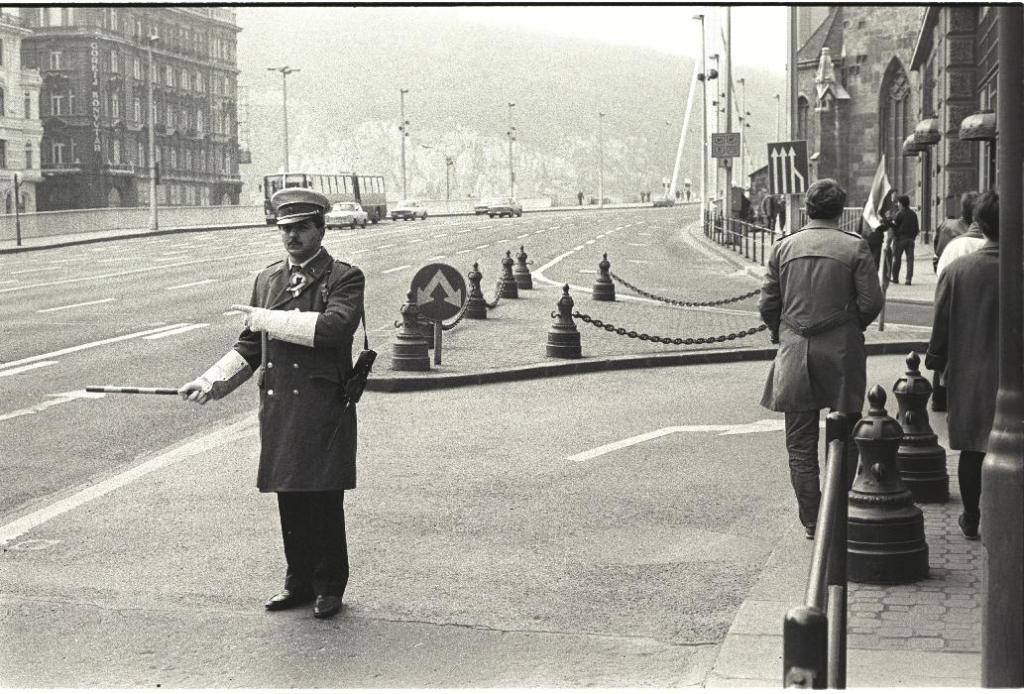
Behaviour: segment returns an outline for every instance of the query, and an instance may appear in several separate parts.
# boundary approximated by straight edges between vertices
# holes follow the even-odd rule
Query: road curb
[[[678,353],[585,358],[576,360],[524,365],[460,374],[432,374],[403,376],[369,377],[365,390],[379,392],[410,392],[519,381],[618,370],[703,365],[750,361],[765,361],[773,359],[777,350],[773,347],[729,350],[707,350]],[[868,356],[899,354],[911,351],[924,352],[928,342],[919,340],[899,340],[890,342],[869,343],[864,346]]]

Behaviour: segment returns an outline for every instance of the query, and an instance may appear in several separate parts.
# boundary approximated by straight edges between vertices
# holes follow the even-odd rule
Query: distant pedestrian
[[[893,262],[891,270],[891,282],[899,284],[899,275],[903,256],[906,255],[906,284],[911,285],[914,269],[915,242],[920,230],[918,217],[915,211],[911,209],[909,196],[902,195],[897,198],[898,206],[896,213],[889,221],[891,236],[888,242],[891,246],[893,254]]]
[[[286,256],[256,275],[250,305],[232,307],[244,313],[245,326],[231,351],[198,378],[178,389],[183,398],[201,404],[222,398],[243,383],[260,367],[257,382],[260,392],[259,420],[261,448],[257,482],[258,490],[277,494],[286,565],[283,590],[264,603],[267,610],[276,611],[314,602],[313,615],[322,619],[338,613],[349,577],[349,568],[344,513],[344,491],[356,487],[356,408],[347,398],[345,386],[352,376],[352,341],[364,311],[364,275],[360,269],[331,257],[321,245],[325,229],[324,214],[331,206],[323,194],[303,188],[284,188],[271,197]]]
[[[778,212],[776,199],[773,195],[767,194],[762,199],[759,207],[768,229],[775,232]]]
[[[986,243],[985,236],[977,220],[976,213],[966,233],[960,235],[950,241],[945,247],[936,264],[936,274],[940,279],[945,270],[952,262],[961,257],[972,253],[978,250]]]
[[[581,206],[583,205],[584,193],[581,191],[577,193],[578,203],[578,205]]]
[[[948,219],[941,223],[936,231],[934,246],[933,268],[938,275],[938,262],[948,244],[954,239],[967,233],[973,221],[973,207],[978,194],[974,191],[964,193],[961,197],[961,209],[959,218]]]
[[[936,292],[933,326],[925,362],[928,368],[943,370],[947,388],[948,432],[951,449],[960,450],[958,474],[963,510],[958,522],[962,533],[969,539],[977,539],[980,517],[981,469],[994,419],[998,382],[999,316],[999,197],[990,190],[977,198],[973,215],[985,238],[980,249],[952,261],[939,276]]]
[[[863,332],[881,310],[883,298],[876,270],[866,241],[857,233],[840,229],[839,223],[847,198],[845,190],[832,178],[815,181],[806,192],[805,204],[809,223],[797,232],[785,236],[772,247],[760,295],[759,311],[779,349],[769,372],[760,404],[772,410],[785,413],[786,442],[792,484],[797,500],[799,518],[809,539],[813,536],[820,504],[818,449],[820,409],[825,408],[847,414],[850,429],[860,418],[866,386],[866,356]],[[851,439],[848,446],[847,486],[851,485],[858,455]]]

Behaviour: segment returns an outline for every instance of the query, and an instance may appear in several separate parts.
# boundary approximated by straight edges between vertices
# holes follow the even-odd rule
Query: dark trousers
[[[343,504],[344,491],[324,492],[278,492],[278,500],[283,541],[287,565],[285,588],[290,591],[343,596],[349,577],[349,568]]]
[[[982,469],[983,460],[986,452],[970,451],[961,451],[958,464],[958,477],[965,517],[969,520],[976,523],[980,518],[980,504]]]
[[[907,261],[906,278],[908,282],[912,281],[914,269],[914,260],[915,240],[911,237],[904,237],[902,238],[896,238],[893,242],[893,256],[891,272],[891,280],[898,283],[902,257],[905,253]]]
[[[799,520],[806,527],[812,527],[816,525],[821,499],[818,454],[820,412],[816,410],[785,412],[786,442],[788,452],[791,481],[797,499]],[[847,451],[846,488],[849,489],[855,476],[858,458],[858,449],[850,436],[848,440]],[[850,432],[860,419],[860,413],[846,413]]]

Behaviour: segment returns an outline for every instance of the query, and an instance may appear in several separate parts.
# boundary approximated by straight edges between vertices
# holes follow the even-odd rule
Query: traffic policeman
[[[358,268],[333,258],[322,246],[329,200],[317,191],[286,187],[271,197],[287,257],[265,268],[256,278],[249,305],[232,307],[245,313],[245,327],[231,351],[198,378],[178,389],[183,398],[201,404],[224,397],[257,371],[260,394],[259,418],[261,445],[257,482],[259,491],[277,493],[286,565],[284,588],[264,604],[272,612],[314,602],[314,617],[328,618],[340,611],[349,571],[343,502],[345,491],[356,487],[356,409],[346,398],[344,387],[352,372],[352,341],[364,313],[364,275]]]

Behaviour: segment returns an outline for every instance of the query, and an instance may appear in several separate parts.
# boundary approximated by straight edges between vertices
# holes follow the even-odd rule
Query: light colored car
[[[427,209],[422,203],[416,200],[401,200],[390,210],[391,220],[403,219],[408,220],[415,220],[417,217],[425,220],[427,217]]]
[[[368,213],[364,211],[359,203],[355,202],[338,202],[333,204],[331,208],[325,215],[325,225],[327,229],[348,227],[354,230],[357,225],[363,228],[367,227],[368,217]]]
[[[674,206],[675,202],[674,198],[667,195],[653,195],[651,198],[653,207],[669,207]]]
[[[496,216],[500,217],[508,215],[509,217],[516,216],[522,217],[522,207],[520,203],[513,198],[499,198],[492,201],[488,209],[487,214],[492,218]]]
[[[493,202],[491,199],[481,199],[473,208],[475,215],[488,214],[489,209]]]

